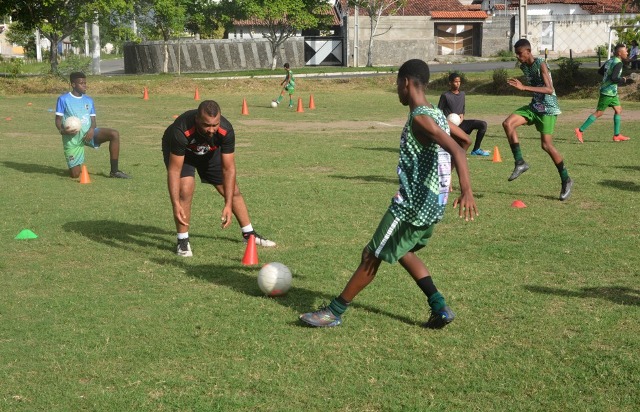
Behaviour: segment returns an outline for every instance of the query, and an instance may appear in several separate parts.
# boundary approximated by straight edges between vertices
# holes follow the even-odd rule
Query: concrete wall
[[[214,72],[219,71],[246,70],[264,68],[271,68],[272,60],[271,44],[266,40],[260,39],[252,40],[190,40],[172,41],[168,43],[169,60],[168,72],[173,73]],[[163,68],[164,51],[164,41],[153,41],[152,42],[128,43],[124,45],[124,53],[125,73],[130,74],[153,73],[161,73]],[[288,61],[292,67],[304,67],[304,37],[289,38],[279,49],[277,53],[277,68]]]
[[[516,18],[512,16],[503,16],[492,16],[482,25],[482,50],[481,57],[487,57],[496,56],[501,51],[510,51],[512,48],[512,39],[514,35],[515,22]]]
[[[434,23],[429,17],[421,16],[391,16],[382,18],[378,26],[373,42],[373,66],[396,66],[411,58],[418,58],[427,61],[434,59],[436,51],[434,37]],[[369,17],[360,15],[358,19],[358,34],[357,51],[355,42],[356,26],[355,16],[348,16],[348,41],[347,66],[353,66],[362,67],[366,65],[370,34],[370,22]]]

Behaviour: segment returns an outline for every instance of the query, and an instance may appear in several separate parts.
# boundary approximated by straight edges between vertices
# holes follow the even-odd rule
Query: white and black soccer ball
[[[278,262],[272,262],[266,264],[260,269],[257,280],[260,290],[268,296],[280,296],[286,294],[291,287],[292,277],[290,270],[286,265]]]
[[[67,131],[73,133],[78,133],[81,129],[82,125],[81,121],[78,117],[73,116],[67,117],[64,122],[64,126]]]
[[[459,115],[455,113],[451,113],[447,116],[447,120],[457,126],[459,126],[462,120],[461,119]]]

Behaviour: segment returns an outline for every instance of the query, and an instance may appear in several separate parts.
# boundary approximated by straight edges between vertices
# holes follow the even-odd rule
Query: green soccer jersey
[[[551,94],[540,93],[534,92],[532,100],[530,104],[531,109],[540,114],[551,115],[557,115],[561,113],[555,91]],[[535,87],[544,87],[545,85],[541,70],[541,66],[544,64],[549,72],[550,77],[551,73],[546,62],[543,58],[535,58],[534,63],[530,66],[524,63],[519,66],[526,77],[528,85]]]
[[[422,115],[430,116],[446,133],[450,134],[448,123],[442,111],[436,108],[424,106],[419,106],[410,114],[402,132],[400,143],[400,155],[397,171],[399,179],[399,188],[391,203],[390,210],[395,217],[416,226],[430,225],[441,220],[444,214],[448,197],[451,178],[451,155],[434,142],[424,145],[417,140],[412,132],[412,124],[414,117]]]
[[[620,78],[622,71],[621,59],[618,57],[614,57],[605,62],[604,67],[604,74],[602,82],[600,89],[600,94],[607,96],[617,96],[618,92],[618,83],[613,81],[613,78]]]

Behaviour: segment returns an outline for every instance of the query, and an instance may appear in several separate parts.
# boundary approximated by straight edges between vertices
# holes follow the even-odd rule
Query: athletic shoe
[[[189,241],[189,237],[184,239],[178,239],[177,244],[177,254],[178,256],[187,257],[191,257],[193,256]]]
[[[490,154],[490,152],[489,151],[485,151],[479,148],[469,153],[473,156],[489,156]]]
[[[113,178],[130,179],[131,177],[125,173],[119,170],[118,170],[114,172],[110,172],[110,173],[109,177]]]
[[[289,109],[293,108],[293,105],[291,104],[287,107],[289,107]]]
[[[425,327],[434,329],[438,329],[442,328],[453,321],[456,317],[453,311],[448,306],[444,306],[440,311],[436,312],[432,311],[429,319],[424,325]]]
[[[255,237],[255,241],[257,245],[265,247],[275,247],[276,243],[263,237],[253,230],[252,232],[243,233],[244,242],[246,243],[252,233]]]
[[[341,317],[334,315],[328,307],[329,306],[323,306],[318,310],[314,312],[305,313],[300,315],[299,318],[300,320],[308,325],[315,327],[332,327],[340,325],[342,322]]]
[[[630,138],[622,135],[617,135],[613,136],[613,141],[615,142],[626,141],[630,140]]]
[[[560,192],[559,200],[563,201],[569,198],[570,196],[573,184],[573,181],[570,177],[569,179],[562,183],[561,194]]]
[[[523,162],[519,164],[516,164],[514,169],[511,175],[508,179],[508,181],[512,181],[519,177],[520,175],[529,169],[529,165],[525,162]]]
[[[573,130],[577,139],[578,139],[580,143],[583,143],[583,132],[578,128],[577,128]]]

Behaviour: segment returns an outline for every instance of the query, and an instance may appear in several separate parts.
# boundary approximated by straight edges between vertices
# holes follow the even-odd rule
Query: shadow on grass
[[[4,166],[25,173],[36,173],[50,175],[56,175],[64,177],[70,177],[68,169],[62,169],[50,166],[37,164],[24,163],[20,163],[8,161],[3,161]]]
[[[635,182],[628,181],[612,180],[604,180],[599,182],[600,185],[609,187],[621,190],[636,192],[640,191],[640,185]]]
[[[616,304],[625,305],[631,305],[640,306],[640,290],[626,287],[599,287],[583,288],[577,291],[531,285],[526,285],[524,289],[537,293],[554,295],[567,297],[586,298],[595,298],[604,299]]]
[[[392,178],[381,176],[370,175],[366,176],[356,176],[334,175],[329,176],[333,178],[346,180],[366,182],[367,183],[387,183],[397,185],[398,181],[397,177]]]
[[[90,221],[84,221],[68,222],[63,225],[63,229],[68,232],[78,233],[93,241],[121,249],[131,249],[132,244],[147,248],[164,249],[173,249],[174,245],[171,241],[175,235],[174,231],[166,230],[155,227],[109,220],[100,220]]]
[[[625,170],[634,171],[640,171],[640,166],[616,166],[617,168]]]
[[[258,267],[213,264],[197,265],[192,265],[188,259],[168,259],[152,259],[156,263],[163,266],[171,265],[178,268],[189,276],[200,279],[222,286],[227,287],[239,293],[252,297],[264,297],[256,283]],[[303,313],[317,309],[315,306],[319,298],[328,304],[336,295],[328,294],[300,287],[292,286],[287,295],[271,298],[275,302],[289,308],[298,313]],[[419,326],[423,323],[406,317],[393,314],[375,307],[354,303],[351,307],[391,318],[412,326]],[[300,326],[306,326],[296,320],[294,323]]]

